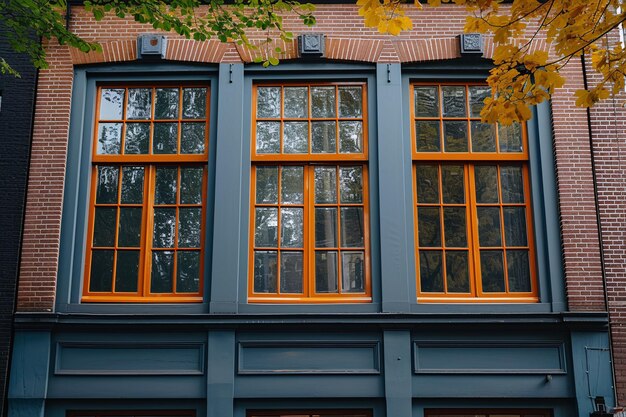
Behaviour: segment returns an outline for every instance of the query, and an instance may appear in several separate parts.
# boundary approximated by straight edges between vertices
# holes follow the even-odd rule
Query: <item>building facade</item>
[[[479,116],[493,46],[485,39],[482,54],[461,55],[458,38],[464,23],[464,10],[453,6],[410,12],[418,29],[394,39],[363,28],[355,5],[318,5],[316,28],[302,28],[293,16],[285,24],[297,34],[322,33],[323,57],[300,57],[296,42],[283,45],[286,52],[280,65],[269,69],[253,63],[253,53],[235,44],[184,40],[168,34],[162,57],[149,59],[139,49],[146,26],[110,18],[95,23],[81,7],[73,7],[69,26],[78,34],[100,41],[104,52],[85,54],[51,43],[47,46],[50,68],[39,73],[9,394],[9,416],[372,416],[582,416],[616,406],[608,312],[618,316],[620,267],[625,248],[602,239],[619,239],[619,218],[610,206],[624,191],[615,192],[614,127],[623,133],[624,109],[608,103],[590,113],[574,106],[573,91],[592,81],[578,60],[566,66],[567,85],[548,102],[537,106],[529,123],[507,127],[481,124]],[[624,376],[616,370],[618,393]]]

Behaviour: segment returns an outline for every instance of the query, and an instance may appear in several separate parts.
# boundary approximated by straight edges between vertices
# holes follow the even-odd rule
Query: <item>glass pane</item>
[[[110,292],[112,289],[113,265],[114,261],[114,250],[93,250],[92,254],[89,291],[94,292]]]
[[[203,173],[203,169],[198,167],[199,168],[181,168],[181,176],[180,199],[180,204],[201,204],[202,200]]]
[[[277,287],[277,252],[273,251],[255,251],[254,256],[254,286],[253,291],[256,293],[276,293]]]
[[[190,248],[200,248],[201,228],[201,208],[180,208],[179,211],[178,247]]]
[[[308,122],[284,122],[283,143],[283,153],[308,153]]]
[[[504,217],[505,237],[506,246],[527,246],[526,224],[525,207],[504,207],[503,210]]]
[[[298,294],[303,292],[303,256],[302,252],[282,252],[281,255],[280,284],[280,289],[281,293],[294,293]]]
[[[121,139],[122,123],[100,123],[98,133],[97,154],[103,155],[106,154],[120,154]]]
[[[362,121],[343,121],[339,122],[340,140],[340,153],[358,153],[362,152],[362,141],[363,137],[362,126]]]
[[[118,246],[123,247],[140,247],[142,211],[142,208],[130,208],[122,207],[120,210],[118,237]]]
[[[124,99],[125,89],[102,89],[101,96],[99,113],[100,111],[100,120],[122,120],[123,118],[122,112],[124,103]]]
[[[465,204],[464,175],[464,166],[448,165],[442,165],[442,184],[443,204]]]
[[[416,86],[414,89],[415,111],[415,117],[439,117],[439,103],[438,86]]]
[[[178,88],[156,88],[155,119],[174,119],[178,118],[179,92]]]
[[[337,247],[337,208],[315,208],[315,247]]]
[[[470,291],[468,264],[468,253],[465,251],[446,251],[446,270],[447,292],[452,293],[469,293]]]
[[[486,86],[469,86],[470,102],[470,117],[480,117],[480,113],[484,105],[484,99],[491,96],[491,91],[490,87]]]
[[[336,153],[336,122],[332,121],[326,121],[324,122],[312,122],[312,153]]]
[[[155,197],[155,204],[176,204],[177,180],[177,175],[178,171],[177,168],[163,167],[157,167],[156,172]]]
[[[139,251],[118,251],[117,254],[116,275],[115,282],[115,292],[137,292],[139,263]]]
[[[281,208],[281,247],[299,248],[303,247],[303,208]]]
[[[337,264],[337,252],[331,251],[315,251],[315,293],[337,293],[338,289]]]
[[[498,129],[499,143],[500,152],[523,152],[522,137],[522,132],[521,125],[516,122],[508,126],[498,125]]]
[[[418,221],[419,247],[441,247],[440,217],[439,208],[435,207],[418,207]]]
[[[183,118],[206,118],[206,100],[207,92],[206,88],[183,88]]]
[[[483,292],[505,292],[505,287],[503,265],[502,251],[498,250],[499,251],[480,251],[480,254]]]
[[[336,171],[335,167],[316,167],[314,172],[315,182],[315,203],[337,203],[336,188]]]
[[[489,124],[476,121],[471,121],[472,152],[496,152],[495,128],[495,124]]]
[[[303,204],[303,167],[299,166],[283,166],[281,172],[282,177],[281,180],[281,200],[282,204]]]
[[[442,257],[442,251],[419,251],[420,265],[420,284],[421,292],[444,292],[443,280]]]
[[[339,87],[339,117],[356,117],[358,118],[362,116],[362,89],[359,85],[354,87]]]
[[[341,207],[341,239],[342,247],[364,247],[363,212],[363,207]]]
[[[97,207],[95,209],[94,231],[93,238],[93,246],[98,247],[113,247],[115,242],[116,220],[117,208]]]
[[[340,203],[362,203],[363,201],[362,167],[358,166],[354,167],[340,167]]]
[[[522,250],[507,250],[507,264],[509,287],[509,291],[514,292],[530,292],[531,290],[530,271],[529,266],[528,251]]]
[[[123,204],[141,204],[143,201],[144,167],[136,167],[124,166],[122,169],[122,179],[121,202]]]
[[[479,242],[481,247],[494,247],[502,245],[500,225],[500,211],[499,207],[478,207],[477,210],[479,234]]]
[[[278,204],[278,167],[272,166],[268,166],[266,167],[256,167],[256,204]]]
[[[444,148],[445,152],[468,152],[467,122],[463,121],[443,121],[444,133]]]
[[[154,211],[153,246],[157,248],[169,248],[174,247],[174,241],[176,221],[176,208],[155,208]]]
[[[308,87],[284,87],[284,118],[306,118],[308,115]]]
[[[281,87],[258,87],[257,92],[257,118],[276,118],[280,117],[281,95]]]
[[[278,239],[277,241],[278,215],[278,208],[257,208],[255,214],[256,214],[255,223],[255,246],[260,247],[277,247]]]
[[[312,113],[312,118],[329,118],[335,117],[335,87],[311,87]]]
[[[342,252],[342,292],[346,292],[361,293],[365,292],[365,269],[364,252]]]
[[[524,195],[522,174],[522,170],[520,166],[500,166],[500,176],[502,192],[502,197],[503,203],[525,203]]]
[[[257,153],[280,153],[280,122],[257,122],[256,143],[256,149]]]
[[[415,122],[416,140],[416,152],[437,152],[441,151],[440,144],[440,122],[438,121],[419,120]]]
[[[145,120],[151,118],[151,103],[152,89],[131,89],[128,90],[127,118],[128,119],[140,119]]]
[[[182,123],[181,148],[181,154],[202,154],[205,150],[205,123]]]
[[[443,104],[443,117],[462,117],[466,116],[466,109],[465,86],[442,86]]]
[[[158,154],[173,154],[177,153],[178,131],[178,123],[158,123],[154,125],[153,148],[153,153]]]
[[[152,256],[151,293],[171,293],[173,290],[173,281],[174,257],[174,252],[170,251],[153,251]]]
[[[466,235],[467,231],[466,222],[466,209],[463,207],[444,207],[444,225],[445,243],[446,247],[467,247],[467,240]]]
[[[196,293],[199,291],[200,259],[200,252],[196,251],[179,251],[177,254],[177,269],[176,292],[179,293]]]
[[[126,154],[149,154],[149,147],[150,123],[127,123],[126,128],[124,152]]]
[[[116,166],[98,166],[98,179],[96,199],[96,204],[113,204],[117,203],[117,198],[119,174],[119,168]]]
[[[438,166],[434,165],[417,165],[416,168],[417,196],[417,203],[439,203],[439,187]]]
[[[498,194],[497,167],[495,166],[487,166],[477,165],[475,168],[475,181],[476,197],[477,203],[499,203],[499,198]]]

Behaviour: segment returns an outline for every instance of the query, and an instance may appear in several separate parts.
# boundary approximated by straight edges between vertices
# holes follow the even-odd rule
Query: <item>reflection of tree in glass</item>
[[[257,91],[257,117],[280,117],[280,97],[281,87],[259,87]]]
[[[281,247],[303,247],[303,209],[299,208],[281,208]]]
[[[255,245],[261,247],[277,247],[277,237],[278,215],[278,208],[256,208],[255,235]]]
[[[464,121],[460,122],[456,121],[444,121],[444,148],[446,152],[467,152],[468,148],[467,131],[467,123]]]
[[[355,167],[340,167],[341,189],[340,187],[341,195],[341,203],[362,203],[362,167],[357,166]]]
[[[472,150],[474,152],[496,152],[495,129],[495,125],[472,121],[471,124]]]
[[[447,292],[460,293],[468,293],[470,289],[469,284],[468,263],[467,252],[463,251],[446,251],[446,270]]]
[[[100,114],[100,120],[120,120],[122,117],[122,107],[124,99],[124,89],[102,89],[102,96]]]
[[[442,86],[443,94],[443,116],[462,117],[466,115],[465,108],[465,87],[461,86]]]
[[[440,138],[439,127],[440,129],[439,121],[425,121],[421,120],[415,122],[416,138],[416,150],[423,152],[436,152],[440,151]]]
[[[335,117],[335,87],[311,87],[312,113],[312,117]]]
[[[115,203],[117,199],[119,168],[115,166],[100,166],[98,170],[98,184],[97,203]]]
[[[178,96],[179,92],[178,89],[167,88],[165,89],[157,89],[156,93],[155,114],[155,119],[170,119],[178,117],[178,105],[179,101]]]
[[[497,172],[497,166],[475,166],[475,181],[476,199],[478,203],[497,203],[499,200],[498,195]]]
[[[100,130],[98,142],[98,154],[120,154],[121,130],[121,123],[104,123],[100,125]]]
[[[187,88],[183,90],[183,118],[201,118],[205,117],[206,111],[206,89],[202,88]]]
[[[276,204],[278,201],[278,167],[256,167],[256,203],[272,203]]]
[[[441,251],[420,251],[420,287],[422,292],[443,292]]]
[[[148,89],[128,89],[128,100],[127,119],[149,119],[151,115],[151,91]]]
[[[277,252],[256,251],[255,253],[254,270],[254,292],[261,293],[272,293],[276,292],[277,284]]]
[[[355,121],[353,122],[340,122],[340,152],[345,153],[357,153],[361,152],[362,132],[362,125],[360,121]]]
[[[361,110],[362,96],[361,87],[339,87],[339,117],[361,117]]]
[[[480,261],[481,260],[482,281],[483,291],[488,292],[504,292],[505,288],[502,255],[502,251],[481,251]]]
[[[303,190],[303,166],[287,166],[282,168],[281,193],[281,199],[283,204],[302,204],[304,199]]]
[[[154,234],[153,243],[155,247],[166,248],[174,247],[174,233],[176,224],[175,209],[154,209]]]
[[[257,122],[256,147],[258,153],[279,153],[280,139],[280,122]]]

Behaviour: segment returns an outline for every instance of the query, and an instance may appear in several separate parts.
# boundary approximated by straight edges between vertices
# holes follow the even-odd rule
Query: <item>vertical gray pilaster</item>
[[[209,333],[208,338],[207,388],[207,417],[233,417],[234,403],[235,352],[236,346],[234,331],[216,331]]]
[[[411,341],[410,332],[405,330],[390,330],[383,333],[384,367],[384,376],[386,407],[386,413],[387,417],[411,417],[412,413],[412,402],[411,371],[412,367],[411,352]]]
[[[237,308],[240,238],[242,161],[243,131],[244,71],[243,64],[220,64],[218,94],[215,184],[215,201],[213,245],[213,267],[211,273],[211,292],[210,313],[237,313]]]
[[[408,256],[409,240],[408,233],[412,232],[408,228],[406,204],[408,197],[405,192],[406,170],[406,163],[410,163],[410,157],[406,156],[404,150],[403,125],[403,96],[400,64],[377,64],[377,104],[379,175],[380,227],[382,306],[383,312],[409,312],[411,299],[408,281],[409,277]]]

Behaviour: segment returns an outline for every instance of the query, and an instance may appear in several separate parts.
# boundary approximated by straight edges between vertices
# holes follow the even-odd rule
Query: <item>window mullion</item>
[[[154,222],[153,214],[154,198],[154,188],[156,169],[156,165],[146,165],[146,178],[144,194],[144,205],[145,215],[144,228],[145,226],[144,241],[142,242],[143,258],[143,273],[140,274],[140,285],[141,297],[150,294],[150,290],[152,258],[152,249]]]
[[[472,295],[477,296],[483,296],[481,274],[480,254],[478,230],[478,222],[476,201],[474,164],[467,164],[465,167],[468,174],[467,176],[466,197],[470,215],[468,219],[469,239],[468,245],[473,261],[473,268],[470,268],[470,283],[472,286]]]

